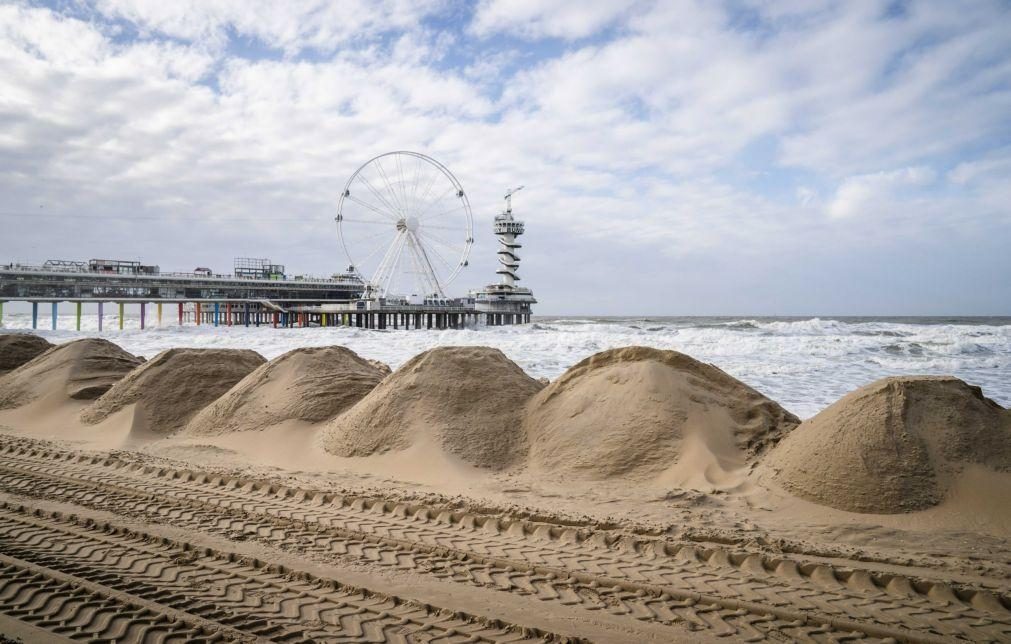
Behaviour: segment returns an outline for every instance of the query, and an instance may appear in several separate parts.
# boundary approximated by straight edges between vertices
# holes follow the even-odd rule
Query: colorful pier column
[[[226,304],[226,325],[230,327],[233,323],[232,316],[232,306],[230,302]]]
[[[140,328],[143,330],[145,327],[145,313],[146,303],[142,302],[140,305]]]
[[[273,315],[273,327],[277,329],[278,323],[278,312],[274,310]],[[0,322],[2,322],[2,303],[0,303]]]
[[[214,307],[213,326],[218,327],[219,326],[220,306],[220,302],[214,302]]]
[[[2,326],[3,322],[3,312],[4,302],[0,300],[0,326]]]
[[[201,324],[201,305],[198,301],[195,304],[195,314],[196,324],[199,325]]]
[[[181,326],[184,324],[184,303],[180,302],[178,304],[178,325]]]
[[[104,303],[99,301],[98,306],[98,329],[100,333],[103,328],[103,311]]]
[[[52,315],[51,326],[52,330],[56,330],[57,328],[58,306],[58,302],[52,302]]]
[[[162,304],[163,303],[159,302],[156,304],[157,312],[157,323],[159,327],[162,325]]]
[[[77,331],[80,331],[81,327],[82,306],[82,302],[76,302],[75,321],[75,327]]]
[[[32,328],[37,330],[38,314],[38,303],[33,301],[32,306]]]
[[[326,327],[327,325],[327,315],[326,313],[322,313],[321,324],[321,326]]]
[[[123,330],[124,326],[124,316],[125,302],[119,302],[118,304],[119,330]]]

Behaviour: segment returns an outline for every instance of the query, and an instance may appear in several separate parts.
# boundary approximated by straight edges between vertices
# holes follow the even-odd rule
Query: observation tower
[[[502,277],[499,283],[490,285],[473,293],[476,310],[487,315],[487,324],[493,325],[525,323],[530,321],[531,307],[536,301],[530,289],[517,286],[520,258],[517,252],[522,246],[516,239],[525,232],[524,222],[514,219],[512,207],[512,198],[515,193],[523,189],[523,186],[507,191],[505,195],[505,210],[494,218],[493,231],[498,238],[500,246],[497,252],[500,268],[495,272]]]

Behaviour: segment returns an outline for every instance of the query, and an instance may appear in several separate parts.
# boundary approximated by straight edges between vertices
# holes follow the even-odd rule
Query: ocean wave
[[[542,318],[526,326],[482,327],[464,330],[420,331],[388,330],[384,333],[354,328],[275,329],[268,327],[177,326],[169,315],[164,316],[165,325],[139,330],[139,318],[126,318],[124,331],[119,331],[116,317],[108,315],[101,336],[119,344],[132,353],[149,357],[168,347],[252,348],[270,359],[296,347],[342,344],[366,357],[381,360],[395,368],[422,351],[441,345],[485,345],[498,347],[534,377],[556,378],[569,367],[597,351],[634,344],[680,351],[717,366],[762,391],[801,416],[809,416],[854,388],[886,375],[933,374],[953,375],[983,388],[986,395],[1007,406],[1011,404],[1011,325],[958,324],[948,320],[938,324],[869,320],[856,322],[821,318],[796,319],[720,318]],[[72,331],[74,316],[59,316],[58,330],[40,329],[39,334],[56,343],[98,334],[95,315],[82,319],[83,332]],[[5,326],[23,330],[31,327],[30,315],[7,313]],[[49,318],[40,319],[40,326],[49,327]]]

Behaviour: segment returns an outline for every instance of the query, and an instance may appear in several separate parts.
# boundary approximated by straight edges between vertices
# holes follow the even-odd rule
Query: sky
[[[1011,315],[1011,2],[783,0],[692,1],[600,0],[362,1],[112,0],[41,2],[0,2],[0,263],[105,257],[137,259],[174,271],[206,266],[228,273],[234,256],[270,257],[293,273],[328,275],[347,266],[333,220],[346,180],[364,161],[390,150],[413,150],[438,159],[461,181],[473,208],[475,242],[469,266],[448,289],[457,295],[495,280],[496,242],[490,230],[507,188],[524,185],[513,206],[526,225],[519,276],[538,296],[540,314],[607,315]]]

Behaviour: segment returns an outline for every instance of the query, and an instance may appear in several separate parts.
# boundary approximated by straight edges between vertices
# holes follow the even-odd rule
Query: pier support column
[[[180,302],[178,304],[178,325],[183,327],[184,321],[184,303]]]
[[[75,309],[75,330],[80,331],[81,326],[82,306],[82,302],[77,302]]]
[[[326,313],[322,313],[321,322],[321,326],[326,328],[327,324],[327,315]]]
[[[2,327],[3,321],[3,317],[4,301],[0,301],[0,327]]]
[[[100,333],[103,328],[103,317],[104,317],[103,313],[104,303],[99,301],[98,306],[98,329]]]
[[[220,303],[215,301],[214,305],[213,322],[213,327],[219,327],[220,307]]]
[[[32,306],[32,328],[37,330],[38,322],[38,303],[33,301]]]
[[[58,306],[58,302],[52,302],[51,326],[52,330],[56,330],[57,328]]]
[[[226,326],[232,326],[233,322],[232,315],[232,306],[230,302],[226,304]]]
[[[249,325],[249,303],[245,301],[244,306],[244,323],[247,328]]]
[[[273,328],[277,328],[278,324],[278,312],[274,311],[272,315],[273,327]]]
[[[145,327],[146,303],[142,302],[140,304],[140,328],[143,330]]]
[[[196,324],[199,326],[201,323],[201,305],[199,302],[195,302],[195,314]]]
[[[118,302],[119,324],[119,330],[123,330],[124,326],[124,320],[125,302]]]
[[[160,328],[162,325],[162,302],[157,302],[156,305],[157,324]]]

